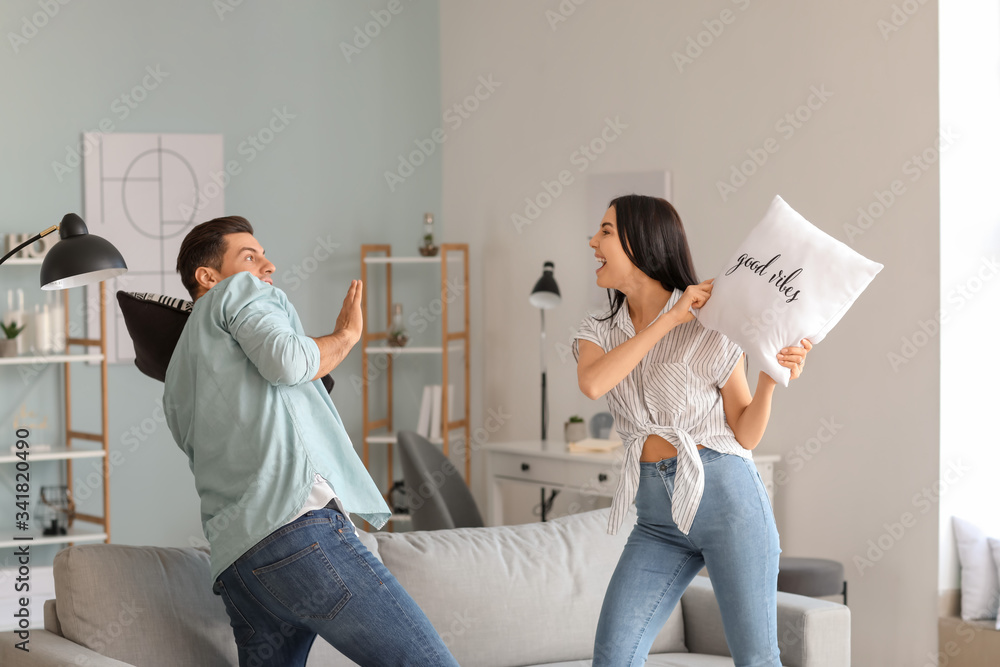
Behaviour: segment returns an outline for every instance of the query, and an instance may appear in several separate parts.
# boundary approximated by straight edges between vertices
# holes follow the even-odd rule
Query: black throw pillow
[[[133,343],[136,356],[135,364],[142,373],[161,382],[165,380],[165,374],[171,357],[193,307],[193,302],[156,294],[118,291],[117,297],[126,326]],[[328,373],[321,379],[327,391],[331,392],[335,381]]]

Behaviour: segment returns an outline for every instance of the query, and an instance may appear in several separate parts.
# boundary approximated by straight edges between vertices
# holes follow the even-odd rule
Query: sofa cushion
[[[604,594],[636,517],[633,508],[616,536],[607,535],[609,509],[605,508],[541,523],[496,527],[375,534],[383,561],[423,610],[463,667],[495,667],[590,659]],[[652,646],[651,653],[686,652],[682,615],[679,604]]]
[[[54,560],[58,620],[64,637],[94,651],[129,664],[170,667],[179,665],[238,664],[236,647],[222,599],[211,592],[209,552],[196,548],[165,548],[92,544],[72,546],[59,552]]]

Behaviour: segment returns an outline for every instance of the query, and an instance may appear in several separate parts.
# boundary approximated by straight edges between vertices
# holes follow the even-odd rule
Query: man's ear
[[[202,293],[206,292],[218,282],[219,282],[219,275],[213,268],[202,266],[196,269],[194,276],[196,281],[200,287]]]

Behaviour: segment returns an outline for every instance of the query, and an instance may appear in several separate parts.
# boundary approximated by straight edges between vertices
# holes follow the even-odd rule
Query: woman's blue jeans
[[[223,597],[235,637],[241,667],[303,666],[317,634],[359,665],[384,666],[398,665],[459,667],[443,641],[426,616],[386,567],[361,543],[349,521],[335,508],[313,510],[267,536],[220,574],[212,590]]]
[[[670,516],[677,457],[640,463],[640,480],[636,498],[637,520],[607,589],[595,638],[594,667],[643,665],[654,640],[692,580],[706,565],[721,612],[726,640],[736,667],[780,667],[777,639],[777,579],[780,544],[768,495],[753,461],[707,448],[698,450],[706,473],[704,493],[689,535],[681,533]]]

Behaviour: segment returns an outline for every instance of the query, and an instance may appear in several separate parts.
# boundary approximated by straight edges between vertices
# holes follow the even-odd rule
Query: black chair
[[[828,559],[815,558],[787,557],[782,554],[779,558],[779,569],[777,590],[812,597],[843,595],[844,605],[847,605],[847,582],[844,574],[844,566],[840,562]]]
[[[469,489],[458,470],[442,452],[440,448],[413,431],[398,431],[397,436],[397,447],[402,465],[407,496],[407,501],[414,530],[433,530],[463,527],[483,527],[484,523]]]

